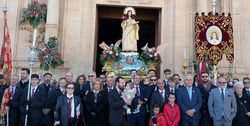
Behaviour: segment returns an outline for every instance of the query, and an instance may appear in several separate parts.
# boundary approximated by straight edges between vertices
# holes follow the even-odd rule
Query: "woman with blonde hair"
[[[105,113],[107,105],[107,97],[103,89],[103,85],[101,80],[99,79],[94,79],[93,81],[92,90],[86,95],[85,104],[85,111],[87,112],[86,121],[86,125],[89,126],[102,126],[106,125],[107,121],[105,115],[106,115]]]

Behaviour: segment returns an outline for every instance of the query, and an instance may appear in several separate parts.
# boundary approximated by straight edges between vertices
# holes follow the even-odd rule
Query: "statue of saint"
[[[122,51],[131,52],[137,52],[137,40],[139,40],[139,27],[138,23],[140,23],[131,17],[131,16],[136,14],[135,9],[131,7],[126,7],[128,8],[125,8],[123,13],[125,17],[121,24],[122,30],[123,30],[122,39]]]

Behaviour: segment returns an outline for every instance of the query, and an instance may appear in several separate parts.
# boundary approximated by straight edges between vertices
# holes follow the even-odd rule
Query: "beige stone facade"
[[[160,10],[159,17],[160,26],[158,43],[162,44],[165,48],[162,57],[163,61],[160,67],[160,74],[166,68],[170,68],[175,73],[182,74],[183,57],[184,49],[186,49],[188,53],[188,63],[191,67],[194,53],[194,17],[196,12],[207,12],[211,10],[211,0],[47,0],[48,12],[45,35],[45,40],[50,36],[58,36],[60,43],[60,50],[63,55],[65,62],[64,66],[56,70],[50,70],[58,76],[62,76],[67,71],[71,71],[77,75],[82,73],[86,74],[95,69],[96,53],[95,53],[97,46],[97,10],[98,6],[122,6],[120,7],[132,6],[136,8],[157,8]],[[231,66],[227,61],[223,60],[218,66],[220,72],[227,72],[231,70],[235,76],[245,76],[250,74],[250,55],[247,50],[250,50],[250,15],[249,0],[217,0],[217,11],[220,12],[232,13],[234,27],[235,59]],[[8,0],[8,22],[11,36],[13,51],[13,61],[14,71],[18,71],[22,67],[28,67],[28,64],[26,56],[29,49],[28,47],[30,43],[26,41],[30,38],[30,33],[26,30],[21,29],[19,22],[19,19],[21,8],[26,7],[29,0]],[[3,14],[0,14],[0,24],[3,24]],[[0,25],[0,33],[3,33],[3,25]],[[40,72],[37,65],[34,72]],[[2,40],[2,34],[0,40]]]

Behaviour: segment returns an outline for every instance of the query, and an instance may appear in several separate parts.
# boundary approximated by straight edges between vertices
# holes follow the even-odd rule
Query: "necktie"
[[[71,109],[72,97],[70,98],[68,98],[68,119],[72,118],[71,117]]]
[[[94,102],[97,102],[98,93],[94,93]]]
[[[224,100],[224,92],[222,88],[221,90],[221,95],[223,102]]]
[[[174,91],[175,90],[171,89],[171,93],[174,93]]]
[[[32,99],[33,97],[35,92],[35,88],[32,88]]]
[[[161,95],[162,102],[164,102],[164,100],[163,91],[160,93]]]
[[[136,95],[139,96],[140,96],[139,87],[137,85],[136,90]]]
[[[10,93],[12,97],[14,94],[14,87],[11,86],[11,93]]]

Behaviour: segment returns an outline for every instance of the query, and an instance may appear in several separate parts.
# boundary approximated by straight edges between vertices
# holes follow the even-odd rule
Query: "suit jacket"
[[[202,103],[201,93],[200,92],[198,88],[192,87],[192,98],[190,102],[190,100],[187,88],[186,86],[179,88],[177,94],[177,102],[181,110],[181,117],[184,119],[188,119],[192,118],[190,117],[186,114],[186,110],[187,111],[191,109],[194,109],[195,110],[194,117],[193,115],[192,119],[200,119],[201,117],[200,110]]]
[[[214,120],[220,120],[224,114],[226,121],[230,121],[236,116],[237,110],[237,105],[235,96],[232,90],[226,88],[225,93],[224,100],[223,102],[221,95],[220,90],[219,88],[215,88],[210,91],[208,102],[208,107],[210,115]]]
[[[60,121],[60,126],[67,126],[68,124],[68,100],[67,95],[62,95],[64,96],[59,96],[57,100],[55,111],[54,113],[55,121]],[[80,97],[74,95],[73,98],[74,96],[74,112],[75,110],[74,114],[75,113],[74,117],[76,118],[77,117],[76,115],[77,111],[77,107],[80,106],[80,111],[82,111],[82,109]]]
[[[106,95],[104,91],[100,91],[97,96],[97,102],[94,102],[94,95],[95,95],[93,91],[92,91],[88,93],[85,100],[85,111],[87,111],[87,113],[86,122],[88,126],[101,126],[101,125],[105,126],[106,122],[106,113],[107,101],[108,103]]]
[[[153,106],[156,104],[160,106],[160,112],[163,112],[164,106],[168,101],[168,95],[169,93],[166,89],[165,91],[165,95],[164,102],[162,101],[162,97],[159,91],[160,90],[155,90],[157,91],[154,91],[151,97],[150,104],[150,111],[152,116],[153,114]]]
[[[23,89],[18,86],[15,87],[15,92],[11,98],[10,99],[9,104],[8,102],[9,110],[9,126],[14,126],[18,124],[19,122],[18,123],[20,116],[20,112],[19,108],[22,91],[22,90]],[[9,88],[8,89],[9,91]]]
[[[8,85],[4,83],[2,84],[0,84],[0,103],[2,103],[2,97],[3,99],[5,89],[8,88]]]
[[[114,89],[109,92],[108,94],[109,108],[110,108],[109,119],[110,124],[113,124],[122,125],[122,121],[123,121],[125,117],[124,115],[126,115],[125,108],[124,110],[123,105],[125,105],[125,103],[123,99],[122,99],[120,94],[119,94],[117,89],[116,88],[115,86]]]
[[[25,114],[28,113],[29,117],[33,120],[39,121],[43,116],[42,111],[43,106],[44,108],[46,98],[45,97],[45,90],[39,86],[37,88],[35,91],[34,96],[29,98],[31,99],[28,101],[27,102],[28,87],[30,86],[26,86],[23,91],[22,94],[20,102],[20,109],[22,116],[25,116]],[[29,111],[27,112],[26,109],[26,105],[29,105]],[[30,93],[31,95],[31,90]]]
[[[53,124],[54,118],[54,112],[56,105],[57,99],[60,94],[58,93],[57,92],[55,88],[56,87],[54,87],[51,85],[49,85],[48,93],[45,98],[45,102],[43,108],[44,109],[50,109],[50,111],[46,116],[43,112],[43,116],[42,123],[45,124]],[[45,86],[46,85],[43,84],[39,85],[39,86],[45,90]]]

